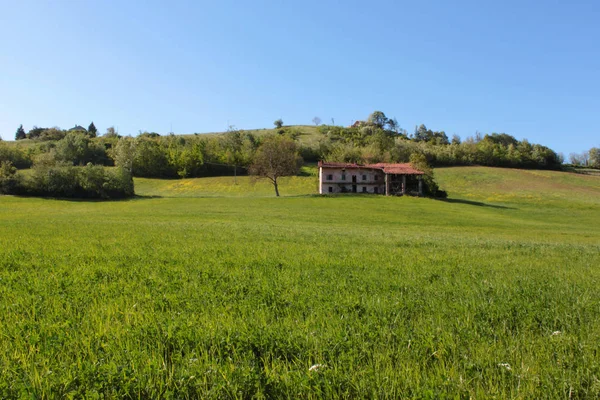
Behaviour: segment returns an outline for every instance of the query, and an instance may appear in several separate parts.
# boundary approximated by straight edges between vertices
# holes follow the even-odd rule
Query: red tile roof
[[[355,169],[363,168],[372,169],[378,169],[382,171],[387,174],[397,174],[420,175],[424,174],[423,172],[414,168],[408,163],[387,163],[367,164],[363,165],[354,163],[343,163],[327,162],[319,161],[318,166],[321,167]]]

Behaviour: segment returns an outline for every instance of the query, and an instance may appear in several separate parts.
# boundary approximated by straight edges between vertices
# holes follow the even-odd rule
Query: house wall
[[[378,169],[358,168],[344,168],[319,167],[319,193],[323,194],[344,193],[353,193],[353,185],[356,185],[356,193],[376,193],[375,187],[378,194],[385,194],[385,180],[384,173]],[[356,183],[351,182],[354,174],[356,177]],[[363,175],[367,178],[363,181]],[[345,176],[345,179],[341,179]]]

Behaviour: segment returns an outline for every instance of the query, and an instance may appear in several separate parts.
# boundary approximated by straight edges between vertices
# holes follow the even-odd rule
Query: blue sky
[[[135,134],[140,130],[168,133],[171,128],[177,133],[221,131],[234,124],[239,129],[269,127],[280,116],[286,124],[310,124],[313,116],[345,126],[377,109],[396,119],[411,133],[417,123],[463,137],[476,133],[505,132],[549,147],[566,155],[600,145],[600,1],[576,1],[316,1],[24,1],[0,0],[0,136],[10,141],[21,122],[28,131],[33,125],[69,128],[77,124],[87,126],[93,120],[102,133],[113,124],[121,134]]]

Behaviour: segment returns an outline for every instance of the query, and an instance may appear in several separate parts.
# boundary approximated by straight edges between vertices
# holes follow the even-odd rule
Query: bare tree
[[[321,124],[321,118],[320,118],[317,116],[315,116],[312,120],[313,123],[317,126]]]
[[[270,180],[274,187],[276,196],[280,196],[278,188],[278,177],[294,175],[298,173],[302,160],[298,153],[296,144],[293,140],[283,136],[268,136],[263,142],[257,150],[252,164],[249,170],[250,174]]]

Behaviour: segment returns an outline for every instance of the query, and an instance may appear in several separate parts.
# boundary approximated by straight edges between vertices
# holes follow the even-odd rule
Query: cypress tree
[[[92,138],[97,136],[97,129],[92,121],[89,126],[88,129],[89,136],[92,137]]]
[[[23,127],[22,123],[17,130],[15,136],[15,140],[21,140],[26,138],[26,134],[23,128]]]
[[[98,131],[98,129],[96,129],[96,125],[94,125],[94,121],[93,120],[89,127],[88,128],[88,133],[90,136],[91,137],[96,137],[96,135]]]

